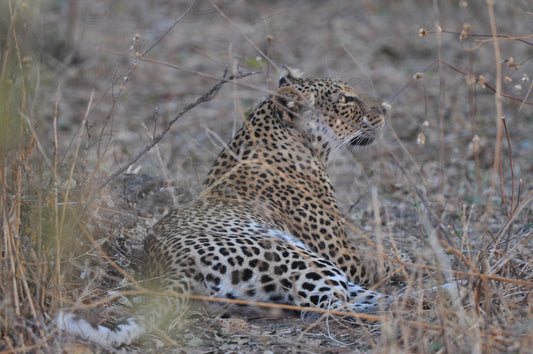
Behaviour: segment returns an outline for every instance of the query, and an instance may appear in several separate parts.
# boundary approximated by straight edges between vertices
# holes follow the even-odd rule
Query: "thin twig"
[[[455,71],[463,75],[468,76],[470,75],[474,77],[475,82],[480,83],[481,83],[486,87],[492,91],[496,93],[498,89],[484,81],[480,80],[479,77],[475,77],[474,75],[466,73],[466,72],[459,69],[450,64],[445,61],[442,61],[442,63],[450,68]],[[500,96],[508,98],[522,103],[522,105],[526,104],[529,105],[533,105],[533,102],[527,101],[524,99],[522,99],[513,95],[503,93],[500,89]]]
[[[396,164],[408,181],[413,188],[419,199],[426,208],[431,222],[433,226],[437,226],[442,232],[442,234],[449,244],[454,244],[451,240],[448,235],[448,230],[446,226],[440,221],[440,219],[432,208],[429,202],[422,193],[419,188],[416,188],[417,184],[410,174],[407,171],[403,164],[395,153],[394,150],[385,144],[382,144],[385,148],[387,152],[392,158]],[[407,155],[414,165],[414,162],[402,143],[400,139],[394,130],[392,130],[393,135],[397,142],[399,142],[402,149]]]
[[[186,106],[168,123],[160,134],[154,137],[151,143],[149,144],[132,159],[108,178],[106,180],[101,186],[102,187],[106,185],[115,178],[127,170],[132,165],[137,162],[140,158],[153,148],[158,143],[159,143],[166,134],[178,119],[197,106],[213,99],[222,87],[225,84],[231,81],[243,78],[258,73],[256,72],[247,72],[247,73],[232,75],[225,79],[226,72],[223,77],[223,78],[195,101]]]
[[[238,30],[242,37],[253,47],[256,52],[279,72],[281,70],[272,59],[266,54],[247,36],[242,29],[223,12],[212,0],[209,0],[211,6],[217,10],[222,17],[234,27]]]
[[[90,116],[97,107],[103,98],[107,95],[109,91],[113,89],[119,80],[124,80],[124,78],[129,78],[138,66],[138,60],[134,60],[125,70],[118,72],[118,67],[114,78],[97,98],[94,102],[89,115]],[[173,23],[151,46],[140,55],[140,57],[144,57],[146,55],[159,43],[165,38],[168,34],[192,9],[198,0],[193,0],[187,9]],[[109,120],[113,115],[116,103],[122,94],[122,90],[115,96],[112,92],[112,104],[107,116],[106,120]],[[104,123],[100,133],[99,144],[97,150],[97,156],[100,156],[100,146],[102,139],[103,133],[106,127],[106,123]],[[67,148],[68,151],[74,142],[75,133]],[[128,53],[130,55],[134,48],[133,44]]]
[[[183,14],[175,20],[171,26],[160,36],[158,40],[156,40],[145,52],[144,50],[143,56],[144,56],[150,52],[155,46],[161,42],[176,25],[191,11],[195,4],[196,4],[197,0],[193,0],[189,6]]]
[[[437,62],[441,63],[464,76],[471,77],[474,82],[483,84],[483,86],[496,93],[496,88],[484,80],[482,80],[477,76],[460,69],[450,64],[444,60],[435,59],[420,72],[424,73],[430,69]],[[503,97],[511,99],[516,101],[521,102],[520,111],[524,105],[532,105],[533,107],[533,102],[522,99],[514,95],[508,94],[502,92],[499,94]],[[413,78],[409,81],[395,93],[389,101],[389,103],[393,103],[403,90],[411,85],[418,80]],[[530,88],[526,97],[527,98],[529,94],[533,89],[533,82]]]
[[[515,184],[514,167],[514,163],[511,143],[509,131],[507,127],[506,121],[505,117],[502,117],[502,122],[505,133],[508,146],[509,150],[510,165],[511,179],[511,198],[510,209],[507,213],[509,218],[512,211],[513,213],[513,209],[515,198]],[[505,198],[503,200],[505,204],[506,203]],[[503,189],[502,191],[502,196],[503,194]]]

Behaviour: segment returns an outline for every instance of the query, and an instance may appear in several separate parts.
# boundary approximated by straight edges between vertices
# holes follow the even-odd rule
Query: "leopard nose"
[[[372,109],[371,111],[364,115],[362,120],[364,125],[364,128],[372,131],[380,129],[384,124],[385,118],[385,114],[382,110],[378,109]]]

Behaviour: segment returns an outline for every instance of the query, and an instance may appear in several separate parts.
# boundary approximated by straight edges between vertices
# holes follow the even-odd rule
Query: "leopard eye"
[[[342,104],[346,103],[346,97],[344,95],[340,95],[339,99],[339,103],[343,103]]]

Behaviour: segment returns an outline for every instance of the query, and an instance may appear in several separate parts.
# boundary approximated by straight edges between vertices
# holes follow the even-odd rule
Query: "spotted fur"
[[[333,187],[326,172],[328,161],[339,150],[369,144],[383,125],[385,112],[381,102],[359,93],[343,81],[320,78],[302,78],[285,68],[277,91],[255,107],[239,131],[218,157],[204,182],[204,189],[197,200],[185,207],[173,211],[159,221],[145,241],[148,275],[162,292],[186,293],[224,298],[288,304],[305,307],[371,313],[377,311],[380,301],[389,297],[362,287],[376,282],[379,266],[385,273],[389,270],[387,265],[364,257],[361,252],[349,245],[342,217],[339,212]],[[59,325],[68,331],[108,345],[118,345],[131,342],[143,332],[148,319],[157,323],[157,312],[153,308],[149,314],[130,319],[122,328],[88,327],[74,315],[60,314]]]

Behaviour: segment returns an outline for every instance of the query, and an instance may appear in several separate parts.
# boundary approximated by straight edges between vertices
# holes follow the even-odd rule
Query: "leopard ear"
[[[301,93],[291,87],[286,86],[278,89],[275,93],[273,99],[276,108],[281,112],[281,116],[283,120],[289,123],[293,122],[296,116],[313,106],[314,102],[314,95],[310,93]]]
[[[283,66],[280,73],[279,87],[288,86],[290,85],[291,81],[296,80],[302,77],[303,73],[297,69],[293,69],[289,67],[285,66]]]

